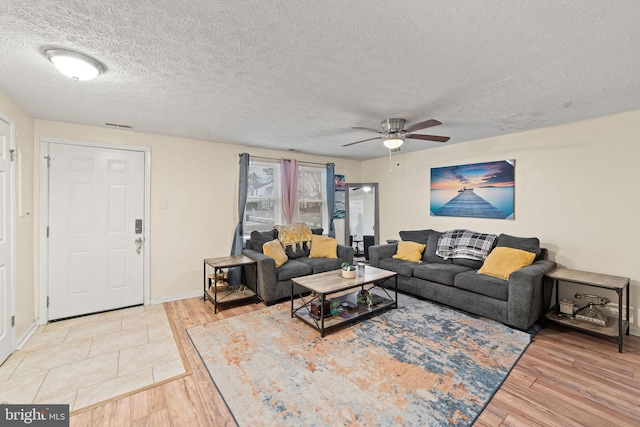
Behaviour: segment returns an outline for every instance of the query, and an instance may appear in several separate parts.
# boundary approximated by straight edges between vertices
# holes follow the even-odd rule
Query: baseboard
[[[191,298],[196,297],[202,297],[204,291],[200,290],[199,291],[195,291],[187,293],[174,295],[168,297],[156,299],[151,299],[150,303],[151,305],[174,301]]]
[[[16,345],[16,350],[21,349],[27,341],[33,334],[36,330],[38,326],[38,325],[37,321],[34,321],[20,338],[17,340]]]

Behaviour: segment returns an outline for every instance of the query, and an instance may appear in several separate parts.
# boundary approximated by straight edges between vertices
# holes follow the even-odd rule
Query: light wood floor
[[[617,353],[617,345],[612,341],[596,338],[556,326],[551,326],[539,333],[502,386],[474,425],[485,426],[640,426],[640,337],[625,337],[624,354]],[[167,314],[178,332],[179,345],[183,346],[193,374],[72,416],[70,426],[148,426],[152,427],[236,426],[186,333],[185,328],[263,308],[264,304],[251,304],[228,308],[214,315],[212,305],[196,298],[166,303]]]

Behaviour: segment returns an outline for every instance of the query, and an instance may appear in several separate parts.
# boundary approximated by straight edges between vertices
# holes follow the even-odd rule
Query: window
[[[299,167],[298,176],[297,207],[297,222],[304,222],[311,228],[327,228],[322,225],[327,223],[326,196],[326,172],[324,168],[303,167]]]
[[[248,236],[255,230],[262,231],[269,230],[275,225],[280,224],[281,210],[281,201],[280,167],[279,163],[253,162],[251,160],[248,173],[248,194],[245,209],[244,234]]]
[[[279,162],[257,161],[251,160],[248,173],[248,190],[247,203],[245,209],[244,234],[247,238],[253,230],[263,231],[271,229],[275,225],[286,224],[282,208],[281,173]],[[299,166],[297,190],[297,205],[294,214],[293,222],[304,222],[311,228],[324,228],[324,233],[328,232],[328,215],[326,205],[326,169],[323,167]]]

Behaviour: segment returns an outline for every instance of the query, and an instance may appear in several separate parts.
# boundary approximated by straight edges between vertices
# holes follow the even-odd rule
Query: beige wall
[[[33,176],[33,129],[34,121],[32,117],[4,93],[0,90],[0,115],[13,122],[14,135],[17,152],[17,156],[15,180],[16,195],[15,216],[16,220],[15,267],[15,306],[16,324],[15,335],[17,339],[21,338],[35,320],[36,312],[36,303],[34,295],[34,251]]]
[[[398,238],[399,230],[431,228],[441,231],[456,228],[468,228],[480,232],[505,233],[521,236],[537,236],[550,251],[550,257],[562,266],[631,278],[632,326],[634,333],[640,333],[637,322],[640,306],[640,252],[638,245],[640,234],[635,223],[640,217],[638,166],[640,159],[640,110],[627,113],[472,142],[448,145],[434,149],[396,156],[390,173],[388,157],[364,162],[362,168],[364,181],[380,182],[380,221],[381,241]],[[516,159],[515,220],[473,219],[429,216],[430,168],[505,159]]]
[[[56,122],[35,120],[35,140],[38,148],[40,139],[44,137],[146,147],[151,147],[151,301],[174,299],[202,290],[202,262],[204,258],[229,255],[234,230],[238,220],[237,209],[238,155],[245,151],[255,156],[282,157],[318,162],[335,162],[337,173],[360,177],[360,162],[257,149],[198,140],[186,139]],[[167,200],[169,208],[165,210],[158,209],[159,200]]]

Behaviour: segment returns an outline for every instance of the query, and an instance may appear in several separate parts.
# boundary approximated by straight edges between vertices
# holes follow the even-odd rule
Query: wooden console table
[[[626,277],[613,276],[564,268],[556,268],[544,275],[553,280],[555,284],[556,294],[555,306],[550,309],[545,318],[550,321],[593,334],[616,338],[618,345],[618,351],[622,354],[623,338],[623,334],[629,335],[629,316],[630,304],[629,287],[630,279]],[[570,317],[566,317],[559,314],[559,282],[568,282],[593,287],[615,291],[618,296],[618,317],[608,317],[608,321],[606,326],[601,326],[584,322]],[[623,295],[626,289],[626,304],[625,315],[623,318]]]
[[[239,267],[256,264],[256,261],[244,255],[237,255],[235,256],[230,256],[204,259],[204,279],[203,300],[210,299],[214,306],[214,313],[217,313],[219,305],[223,303],[238,302],[253,298],[258,303],[258,296],[256,291],[250,289],[245,285],[235,285],[223,290],[218,290],[217,278],[224,268]],[[207,278],[207,268],[214,268],[213,282]],[[257,285],[257,267],[256,270],[256,278],[255,282]]]

